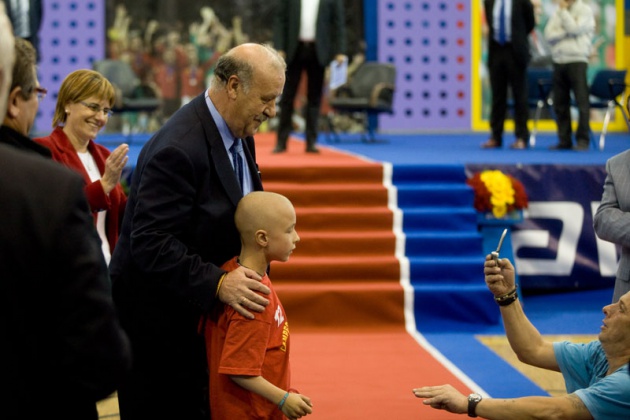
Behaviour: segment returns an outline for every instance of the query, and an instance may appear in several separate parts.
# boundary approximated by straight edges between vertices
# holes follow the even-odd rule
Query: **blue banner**
[[[593,228],[593,217],[601,199],[606,172],[604,166],[548,165],[528,165],[524,166],[504,165],[467,165],[467,170],[472,173],[485,169],[498,169],[522,182],[529,197],[529,208],[524,211],[524,221],[513,228],[512,241],[516,265],[522,288],[526,290],[549,289],[592,289],[610,287],[614,284],[619,249],[615,245],[597,238]]]

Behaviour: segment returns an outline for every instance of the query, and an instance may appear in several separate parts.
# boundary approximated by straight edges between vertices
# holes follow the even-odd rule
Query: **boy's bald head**
[[[256,231],[261,230],[269,230],[274,228],[275,224],[281,215],[285,215],[294,211],[292,203],[283,195],[271,192],[261,191],[255,191],[248,194],[241,199],[237,207],[235,215],[235,220],[236,226],[240,233],[242,238],[249,238],[253,239]]]

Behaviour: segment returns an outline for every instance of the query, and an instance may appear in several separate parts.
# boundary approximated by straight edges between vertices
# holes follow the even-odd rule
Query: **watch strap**
[[[476,412],[476,408],[477,404],[482,400],[481,395],[473,393],[473,394],[469,395],[468,400],[468,416],[473,418],[477,418]]]

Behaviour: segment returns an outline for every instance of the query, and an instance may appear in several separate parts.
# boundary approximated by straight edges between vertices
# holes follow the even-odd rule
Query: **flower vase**
[[[522,210],[515,210],[508,213],[503,217],[499,218],[495,217],[492,212],[478,213],[478,222],[479,230],[482,236],[482,245],[484,257],[497,249],[502,233],[507,228],[507,233],[503,242],[499,255],[500,258],[508,258],[514,266],[515,264],[511,235],[512,227],[517,224],[523,222],[523,214]],[[515,281],[517,285],[517,291],[522,304],[523,300],[521,291],[521,287],[517,273],[515,273]]]

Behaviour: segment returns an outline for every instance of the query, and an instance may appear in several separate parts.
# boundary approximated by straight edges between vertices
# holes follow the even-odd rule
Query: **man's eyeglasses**
[[[113,114],[113,112],[111,108],[102,108],[98,105],[94,103],[88,103],[81,101],[79,103],[88,108],[93,112],[96,113],[103,112],[107,117],[111,117]]]
[[[46,89],[42,87],[35,87],[34,90],[36,93],[38,101],[42,101],[46,96],[48,92],[47,89]]]

